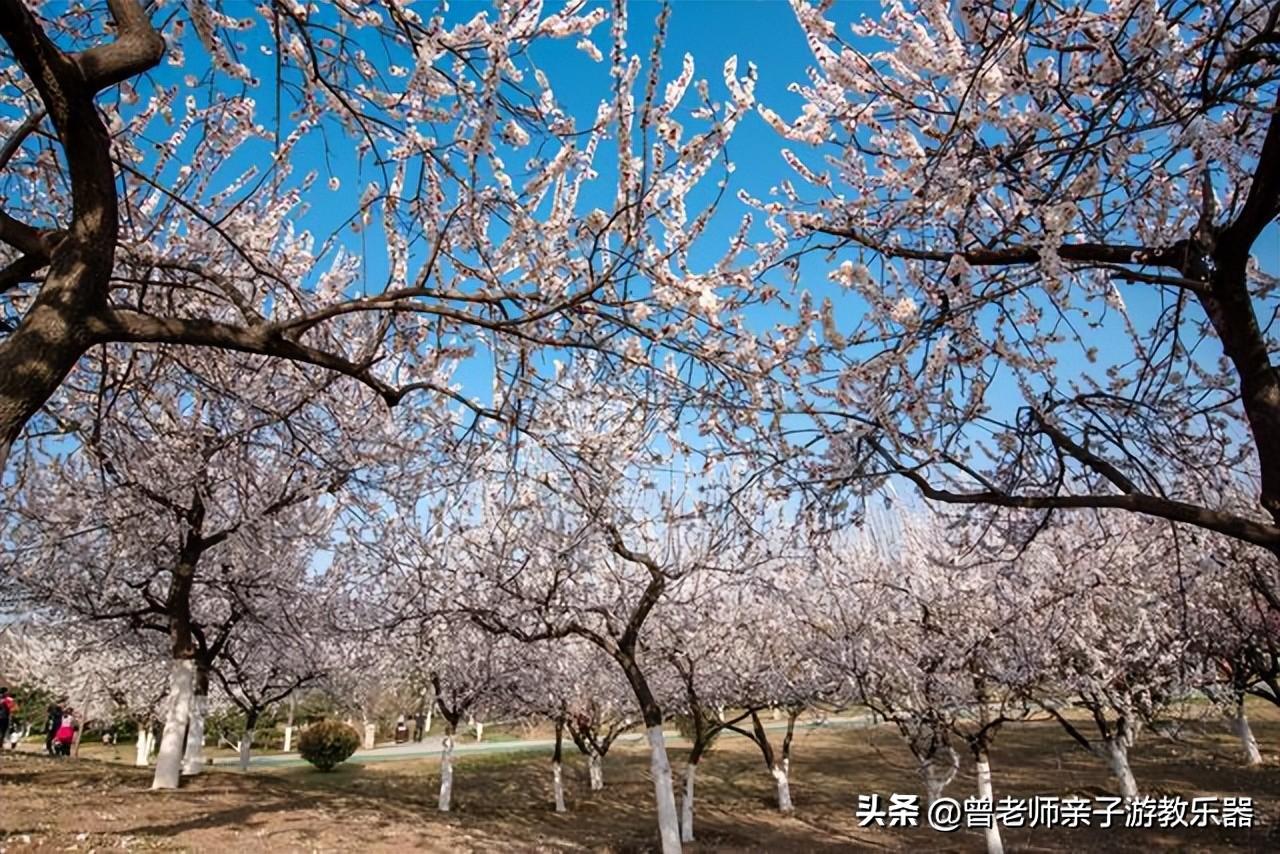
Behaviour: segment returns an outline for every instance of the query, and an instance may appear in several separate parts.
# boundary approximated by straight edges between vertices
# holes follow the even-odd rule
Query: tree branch
[[[178,318],[160,318],[125,309],[109,309],[89,319],[88,327],[99,342],[157,343],[212,347],[221,349],[283,358],[328,369],[356,379],[377,393],[390,406],[394,406],[402,396],[397,390],[371,374],[367,365],[357,364],[339,355],[311,347],[283,337],[274,330],[265,327],[243,328],[219,321]]]
[[[1038,410],[1033,410],[1033,416],[1041,430],[1050,438],[1054,445],[1106,479],[1123,492],[1127,494],[1137,494],[1139,490],[1135,483],[1131,480],[1113,464],[1078,444],[1056,425],[1047,419]]]
[[[857,228],[829,225],[815,226],[817,232],[851,240],[890,258],[947,263],[957,254],[972,266],[1015,266],[1036,264],[1041,260],[1040,251],[1034,247],[1015,245],[1000,249],[977,249],[958,251],[937,251],[890,245],[881,242]],[[1185,249],[1185,242],[1180,241],[1171,247],[1153,248],[1136,245],[1113,245],[1097,243],[1063,243],[1056,249],[1058,256],[1065,261],[1098,264],[1137,264],[1179,268]]]
[[[1278,94],[1266,136],[1258,157],[1258,164],[1244,205],[1236,219],[1219,234],[1219,244],[1225,251],[1246,258],[1250,248],[1263,229],[1280,214],[1280,94]]]
[[[97,91],[120,82],[155,67],[163,57],[165,50],[165,41],[152,25],[147,14],[137,0],[108,0],[108,6],[119,32],[113,42],[88,49],[71,57],[82,73],[86,82]]]
[[[18,127],[0,150],[0,170],[4,169],[26,139],[35,129],[47,114],[44,109],[40,109],[28,116]]]
[[[1018,509],[1122,509],[1198,526],[1244,540],[1274,551],[1280,549],[1280,528],[1230,513],[1141,493],[1110,495],[1021,495],[991,490],[972,492],[957,492],[935,487],[918,470],[895,466],[894,472],[911,481],[927,499],[956,504],[982,504]]]

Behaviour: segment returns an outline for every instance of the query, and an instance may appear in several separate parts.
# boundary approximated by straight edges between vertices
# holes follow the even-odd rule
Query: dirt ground
[[[150,793],[148,771],[98,759],[58,760],[30,754],[0,754],[0,851],[168,850],[375,851],[571,851],[638,852],[656,849],[646,754],[641,746],[616,746],[605,762],[606,789],[596,794],[587,789],[585,764],[572,757],[565,777],[570,812],[558,816],[551,810],[549,762],[541,755],[515,754],[461,757],[457,764],[454,813],[443,815],[435,810],[438,763],[418,760],[345,765],[329,775],[298,767],[242,774],[222,767],[187,781],[179,792]],[[854,812],[858,794],[916,793],[918,785],[905,748],[891,730],[805,730],[797,733],[792,762],[795,814],[783,817],[773,809],[773,784],[752,744],[736,736],[723,739],[700,766],[695,827],[699,842],[686,850],[723,852],[904,850],[929,851],[981,851],[982,838],[969,830],[945,835],[927,828],[900,830],[858,828]],[[1147,734],[1134,749],[1133,770],[1145,795],[1254,797],[1256,825],[1250,829],[1004,829],[1005,846],[1011,851],[1280,850],[1280,717],[1259,708],[1254,726],[1269,763],[1257,769],[1240,768],[1225,724],[1212,720],[1186,728],[1175,740]],[[1073,747],[1055,724],[1033,723],[1006,727],[991,755],[997,797],[1047,795],[1096,797],[1115,791],[1101,762]],[[949,786],[946,795],[962,799],[974,793],[971,766]],[[684,763],[679,741],[671,753],[678,774]],[[131,745],[105,755],[132,758]]]

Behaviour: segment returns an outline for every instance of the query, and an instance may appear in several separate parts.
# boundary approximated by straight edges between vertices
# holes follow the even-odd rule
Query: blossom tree
[[[404,446],[387,439],[376,417],[352,414],[324,377],[310,385],[285,363],[257,363],[236,357],[194,363],[162,357],[131,362],[106,406],[100,391],[80,392],[74,383],[64,391],[63,412],[75,413],[83,426],[71,453],[23,473],[15,504],[5,509],[4,573],[32,602],[102,621],[115,621],[167,635],[171,649],[171,693],[154,786],[175,788],[185,747],[187,774],[200,771],[203,709],[213,665],[257,599],[288,600],[281,590],[293,591],[343,502],[353,509],[387,492],[372,463]],[[71,577],[49,577],[44,565],[77,566]],[[203,388],[233,389],[244,388],[238,396],[202,396]],[[415,467],[396,465],[398,478]]]
[[[524,652],[529,663],[523,674],[523,686],[514,691],[511,699],[520,713],[551,721],[556,736],[552,757],[552,798],[556,812],[566,812],[563,768],[564,764],[563,748],[565,732],[587,761],[589,788],[594,791],[604,788],[604,760],[610,748],[619,736],[639,723],[633,695],[625,680],[602,651],[581,638],[568,637],[553,641],[527,645]]]
[[[1239,740],[1245,765],[1261,765],[1262,755],[1245,709],[1245,697],[1256,696],[1280,705],[1280,623],[1280,613],[1274,605],[1276,558],[1265,550],[1219,536],[1203,537],[1194,545],[1200,553],[1202,569],[1189,595],[1187,624],[1194,654],[1205,659],[1203,691],[1229,718],[1232,731]]]
[[[156,744],[156,730],[161,721],[167,686],[157,639],[123,627],[52,615],[46,611],[7,625],[0,633],[0,659],[5,673],[44,688],[78,711],[82,723],[128,719],[135,724],[137,733],[135,766],[147,767]]]
[[[607,661],[601,661],[601,651],[574,638],[566,638],[557,642],[556,660],[573,666],[573,672],[564,676],[559,692],[562,698],[563,724],[574,744],[587,761],[589,788],[594,791],[602,790],[605,784],[604,760],[617,738],[641,723],[632,693],[623,676]]]
[[[296,597],[288,604],[275,602],[268,613],[249,622],[242,631],[229,636],[211,667],[212,671],[227,698],[245,716],[244,729],[237,746],[241,771],[248,771],[256,726],[262,714],[320,678],[323,658],[317,651],[322,647],[316,635],[323,631],[323,622],[314,615],[306,620],[308,589],[294,590]]]
[[[1192,637],[1184,630],[1183,604],[1169,589],[1194,585],[1193,567],[1184,567],[1166,538],[1167,524],[1110,515],[1094,519],[1090,525],[1073,523],[1042,539],[1030,561],[1041,562],[1039,586],[1050,592],[1048,603],[1037,609],[1043,663],[1056,678],[1041,688],[1040,703],[1080,747],[1106,762],[1124,799],[1136,798],[1138,790],[1128,757],[1144,727],[1194,689],[1199,682],[1203,659],[1195,655]],[[1084,710],[1090,723],[1081,726],[1061,712],[1072,707]]]
[[[465,20],[420,13],[401,0],[327,4],[276,2],[240,8],[206,2],[99,0],[74,7],[9,0],[0,5],[5,118],[0,120],[0,331],[0,470],[24,429],[88,352],[107,343],[115,354],[154,344],[239,351],[313,365],[362,384],[389,406],[414,393],[499,421],[511,421],[511,410],[477,405],[451,382],[452,360],[487,346],[495,364],[530,382],[537,349],[603,351],[637,368],[647,347],[695,358],[715,355],[699,343],[737,303],[757,298],[730,295],[745,274],[735,262],[742,240],[698,270],[689,261],[723,195],[712,185],[726,173],[726,142],[754,105],[754,68],[740,76],[735,59],[724,66],[727,100],[694,81],[693,58],[660,90],[666,11],[647,62],[627,49],[627,4],[588,9],[581,0],[544,14],[541,3],[500,3]],[[560,40],[575,40],[581,50],[562,83],[549,79],[538,57]],[[559,93],[594,80],[601,96],[595,115],[575,116]],[[607,52],[596,45],[596,30],[610,18]],[[674,113],[692,101],[695,117],[682,125]]]
[[[681,684],[679,706],[688,715],[693,745],[686,767],[681,830],[686,842],[693,839],[695,783],[698,766],[714,739],[729,731],[753,741],[775,785],[777,808],[786,814],[794,810],[790,789],[791,751],[797,719],[806,710],[833,696],[842,677],[813,653],[810,630],[798,616],[794,598],[803,587],[801,576],[812,571],[813,552],[788,541],[771,523],[732,554],[732,562],[746,570],[730,581],[720,573],[704,573],[691,579],[681,590],[679,605],[660,614],[660,636],[668,643],[667,657]],[[769,708],[785,711],[786,726],[781,743],[776,745],[759,714]],[[789,530],[803,532],[803,525]]]
[[[1001,728],[1008,722],[1026,719],[1037,709],[1032,700],[1043,676],[1040,645],[1027,641],[1043,629],[1037,618],[1044,605],[1026,592],[1039,586],[1024,573],[1011,572],[1008,563],[983,561],[969,566],[959,557],[967,553],[963,526],[946,527],[943,519],[920,514],[903,519],[892,539],[869,537],[834,551],[832,591],[839,591],[824,620],[827,656],[843,665],[860,702],[894,725],[917,761],[928,802],[936,801],[960,770],[957,745],[968,752],[975,766],[978,798],[995,802],[990,750]],[[994,824],[984,831],[988,851],[995,854],[1004,850],[999,830]],[[869,615],[849,619],[850,601]]]
[[[875,485],[891,474],[906,478],[932,501],[1026,509],[1118,508],[1197,525],[1280,552],[1280,383],[1271,336],[1277,279],[1257,251],[1280,211],[1280,9],[1265,0],[1220,5],[1178,0],[1010,4],[986,0],[885,0],[882,11],[847,28],[829,19],[827,5],[798,0],[792,5],[814,55],[799,117],[789,122],[765,107],[761,113],[791,145],[782,152],[797,178],[779,183],[777,201],[754,202],[816,257],[835,259],[828,295],[800,263],[793,269],[809,288],[800,323],[825,330],[808,359],[818,374],[796,368],[791,383],[826,454],[809,460],[808,481]],[[1199,486],[1220,471],[1248,471],[1252,507],[1242,512],[1204,499]]]
[[[716,462],[708,462],[706,477],[682,470],[691,455],[679,418],[666,406],[662,385],[621,382],[575,365],[562,368],[535,429],[522,431],[515,452],[493,451],[475,465],[476,480],[460,493],[450,493],[400,539],[383,536],[378,563],[412,582],[401,587],[432,592],[433,607],[461,613],[486,630],[530,644],[576,637],[605,653],[625,678],[647,735],[663,851],[679,851],[681,839],[662,724],[666,716],[657,682],[665,668],[649,619],[696,573],[746,571],[739,547],[760,517],[759,495],[749,489],[734,493],[715,481]]]
[[[576,650],[576,658],[572,652],[561,654],[564,659],[580,664],[573,676],[562,689],[562,722],[574,745],[587,760],[589,785],[592,792],[604,789],[604,760],[617,738],[641,723],[630,691],[614,669],[599,660],[598,650],[586,649],[566,639],[557,643]]]
[[[422,627],[417,638],[418,645],[416,666],[426,671],[433,688],[436,708],[446,724],[441,746],[438,810],[448,813],[452,808],[454,774],[453,753],[459,724],[469,716],[483,716],[486,711],[519,706],[518,692],[523,685],[519,675],[528,664],[519,644],[510,639],[494,638],[466,618],[437,619]]]
[[[740,688],[752,672],[737,654],[744,630],[755,632],[760,627],[739,619],[743,615],[729,606],[732,596],[726,591],[705,592],[701,595],[682,597],[681,607],[664,610],[658,616],[658,636],[666,640],[664,652],[677,686],[667,703],[683,718],[685,733],[691,744],[685,767],[681,802],[680,829],[682,842],[695,842],[695,804],[697,773],[707,755],[720,736],[743,725],[757,710],[751,706],[726,714],[726,706],[747,694]]]
[[[378,721],[394,713],[398,706],[403,688],[412,675],[404,666],[403,660],[407,651],[412,649],[410,642],[398,632],[389,637],[381,624],[360,621],[351,614],[355,607],[349,600],[344,604],[345,615],[341,629],[333,632],[334,626],[330,623],[331,634],[319,649],[323,679],[320,686],[333,706],[360,735],[362,748],[367,750],[377,747]],[[354,726],[355,716],[359,717],[360,727]],[[381,630],[375,636],[374,626]]]

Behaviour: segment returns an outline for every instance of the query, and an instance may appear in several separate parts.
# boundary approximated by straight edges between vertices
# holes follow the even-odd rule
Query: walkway
[[[440,736],[431,736],[420,742],[408,742],[401,744],[388,744],[368,750],[359,750],[347,761],[360,763],[438,758],[442,747]],[[475,742],[467,734],[456,737],[454,751],[456,756],[492,753],[505,753],[553,751],[554,739],[512,739]],[[829,718],[822,720],[797,723],[796,729],[811,729],[831,727],[848,728],[865,728],[874,724],[869,714]],[[255,767],[283,767],[307,765],[296,752],[269,754],[251,757],[250,764]],[[619,737],[616,743],[634,743],[644,740],[643,732],[630,732]],[[219,757],[213,762],[221,767],[238,765],[238,757]],[[766,730],[785,730],[786,723],[770,721],[764,724]],[[670,730],[663,732],[668,740],[682,738],[678,732]],[[572,743],[566,739],[565,748],[572,748]]]

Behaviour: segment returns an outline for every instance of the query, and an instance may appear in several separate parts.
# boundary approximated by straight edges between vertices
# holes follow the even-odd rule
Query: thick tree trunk
[[[238,755],[239,769],[243,772],[247,772],[250,766],[252,744],[255,733],[253,729],[246,729],[242,735],[239,746]]]
[[[598,753],[592,752],[588,754],[588,764],[590,787],[591,791],[601,791],[604,787],[602,764],[602,759]]]
[[[555,719],[555,744],[552,762],[553,774],[553,787],[554,807],[557,814],[566,812],[564,797],[562,765],[562,750],[564,723],[563,716]]]
[[[17,328],[0,342],[0,475],[4,471],[11,448],[29,420],[52,395],[81,356],[97,339],[88,321],[106,305],[118,229],[118,200],[110,137],[94,101],[99,89],[155,66],[163,55],[164,43],[141,12],[113,2],[112,13],[118,28],[109,61],[99,53],[96,79],[87,73],[83,61],[89,52],[79,54],[79,60],[70,59],[45,35],[43,26],[23,3],[5,3],[0,18],[0,35],[16,68],[20,67],[43,104],[61,145],[72,202],[71,224],[64,234],[37,233],[16,221],[8,223],[6,241],[32,262],[32,273],[48,262],[44,280]]]
[[[258,716],[256,712],[246,713],[246,720],[239,746],[239,767],[242,772],[247,772],[249,768],[253,741],[255,733]]]
[[[38,303],[28,312],[20,327],[0,342],[0,474],[4,471],[12,446],[21,435],[26,424],[56,390],[93,341],[80,324],[81,318],[57,305]],[[64,295],[50,294],[55,300]]]
[[[441,748],[441,776],[438,803],[438,810],[442,812],[449,812],[451,808],[453,781],[453,763],[454,733],[455,727],[451,722],[446,728]]]
[[[797,720],[803,709],[799,707],[790,707],[788,711],[786,732],[783,740],[781,766],[789,781],[793,779],[790,764],[790,752],[794,737],[794,730]]]
[[[1235,712],[1231,722],[1233,732],[1240,739],[1244,760],[1244,764],[1251,767],[1261,764],[1263,760],[1260,752],[1258,743],[1252,731],[1246,712],[1243,695],[1237,701]]]
[[[188,529],[183,537],[179,559],[173,570],[165,605],[170,639],[171,668],[168,707],[152,787],[156,789],[175,789],[179,786],[190,721],[199,674],[191,627],[190,598],[197,564],[205,548],[200,534],[204,518],[204,506],[197,491],[187,517]],[[207,671],[204,690],[207,696]]]
[[[681,842],[695,842],[694,831],[694,813],[696,776],[698,763],[691,761],[686,766],[684,792],[681,807]]]
[[[1246,274],[1250,246],[1220,246],[1215,261],[1219,265],[1208,292],[1199,295],[1199,299],[1221,342],[1224,355],[1231,360],[1238,376],[1241,406],[1247,419],[1257,454],[1261,487],[1260,502],[1275,522],[1280,522],[1280,378],[1272,364],[1268,342],[1259,324]],[[1280,115],[1272,119],[1267,143],[1279,142]]]
[[[183,758],[182,773],[188,775],[197,775],[203,772],[204,760],[203,750],[205,737],[205,719],[208,708],[208,684],[207,675],[198,671],[189,718]]]
[[[1123,738],[1115,737],[1104,742],[1105,756],[1112,774],[1115,778],[1119,787],[1121,796],[1127,800],[1138,797],[1138,788],[1130,767],[1128,756],[1128,747]]]
[[[295,719],[296,702],[295,695],[290,693],[288,709],[288,714],[284,731],[283,751],[287,753],[291,751]]]
[[[926,804],[931,805],[941,797],[945,789],[946,783],[933,776],[925,775],[924,781]]]
[[[137,735],[135,758],[135,767],[148,767],[150,763],[150,757],[152,750],[152,737],[149,726],[144,726],[140,724],[138,728]]]
[[[662,726],[664,714],[635,658],[636,635],[647,609],[657,602],[665,585],[665,578],[649,563],[652,579],[644,594],[647,604],[633,616],[631,624],[618,645],[607,649],[623,670],[640,708],[650,750],[651,775],[653,782],[662,854],[682,854],[678,813],[676,807],[671,768],[667,754]],[[636,556],[621,548],[614,546],[621,556],[631,559]]]
[[[647,727],[646,735],[650,750],[650,762],[656,801],[661,847],[663,854],[679,854],[682,850],[679,825],[674,795],[672,773],[667,753],[661,720]]]
[[[171,660],[170,682],[165,721],[152,785],[152,789],[175,789],[179,786],[188,721],[193,698],[196,666],[194,660],[187,658]]]
[[[372,722],[366,722],[363,727],[362,749],[369,750],[376,748],[376,723]]]
[[[789,780],[786,770],[779,762],[773,768],[771,773],[774,778],[776,787],[778,809],[784,813],[791,813],[794,809],[790,795]]]
[[[562,765],[560,761],[555,761],[553,764],[553,786],[554,806],[556,813],[563,813],[567,811],[564,798]]]
[[[975,761],[977,777],[977,795],[979,799],[987,801],[994,807],[995,803],[988,752],[985,747],[980,747],[975,750]],[[988,854],[1003,854],[1003,846],[998,823],[993,819],[990,827],[984,829],[986,845]]]
[[[924,786],[927,805],[931,805],[941,797],[946,787],[955,778],[959,768],[959,758],[953,749],[948,746],[924,758],[920,765],[920,772]]]
[[[786,813],[793,812],[793,807],[791,800],[787,768],[790,743],[796,713],[790,716],[783,757],[779,758],[775,753],[766,731],[757,711],[752,711],[750,716],[752,721],[754,739],[762,754],[766,768],[774,779],[777,793],[777,804],[780,811]]]

